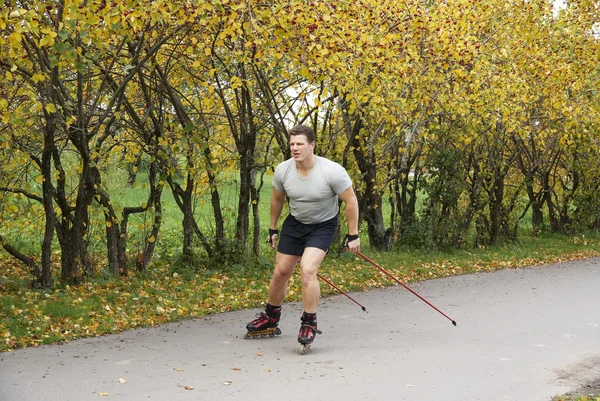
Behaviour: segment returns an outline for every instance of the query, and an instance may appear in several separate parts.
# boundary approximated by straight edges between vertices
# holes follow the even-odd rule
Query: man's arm
[[[285,200],[285,192],[281,192],[273,187],[272,192],[270,203],[270,224],[269,228],[272,230],[277,230],[278,224],[284,204]],[[270,242],[273,249],[277,249],[277,234],[275,234],[270,238]]]
[[[348,235],[353,236],[355,235],[358,236],[358,227],[359,209],[358,202],[352,187],[348,188],[337,197],[345,203],[346,212],[346,216],[348,223]],[[348,250],[352,252],[356,252],[360,251],[360,240],[357,236],[357,238],[351,241],[347,244]]]

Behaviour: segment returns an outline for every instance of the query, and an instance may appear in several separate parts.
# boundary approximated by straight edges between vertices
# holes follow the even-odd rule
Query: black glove
[[[349,242],[351,242],[359,238],[359,235],[353,235],[347,234],[349,235],[346,235],[343,241],[343,247],[347,247]]]
[[[269,228],[269,234],[268,238],[267,243],[272,243],[272,236],[276,234],[278,235],[279,233],[278,229],[273,229]]]

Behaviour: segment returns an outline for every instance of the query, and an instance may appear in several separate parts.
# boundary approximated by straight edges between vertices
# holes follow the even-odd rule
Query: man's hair
[[[290,129],[288,133],[289,137],[291,137],[297,135],[305,135],[309,143],[315,142],[315,135],[314,131],[311,127],[304,125],[298,125]]]

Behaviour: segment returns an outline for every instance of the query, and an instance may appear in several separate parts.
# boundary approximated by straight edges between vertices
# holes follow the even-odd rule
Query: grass
[[[0,260],[0,351],[44,344],[69,341],[76,338],[96,336],[138,327],[144,327],[228,311],[258,307],[265,302],[268,284],[272,270],[272,252],[265,249],[262,259],[253,266],[237,265],[221,267],[217,270],[174,268],[172,263],[163,260],[142,274],[133,273],[128,277],[120,278],[101,276],[78,287],[59,285],[52,291],[33,290],[25,286],[29,275],[20,265],[5,257]],[[365,247],[363,252],[405,283],[456,275],[577,259],[600,255],[600,236],[591,236],[586,239],[549,236],[527,237],[517,244],[473,250],[438,251],[407,249],[397,249],[392,252],[376,252]],[[358,291],[388,286],[392,283],[369,264],[354,254],[330,255],[324,260],[320,273],[345,291]],[[299,301],[301,297],[299,277],[295,276],[291,280],[287,301]],[[328,285],[321,283],[323,297],[335,292]]]
[[[69,341],[76,338],[96,336],[138,327],[150,326],[227,311],[257,307],[265,302],[274,254],[264,243],[259,259],[245,264],[227,264],[216,267],[183,265],[177,261],[181,240],[181,215],[169,190],[163,192],[164,217],[154,263],[145,273],[131,272],[128,277],[113,277],[101,267],[93,279],[78,287],[59,284],[51,291],[32,290],[28,286],[30,277],[25,268],[0,251],[0,351],[44,344]],[[489,248],[445,251],[434,251],[427,249],[399,248],[386,253],[371,251],[363,240],[363,252],[405,283],[456,275],[577,259],[600,255],[600,234],[571,237],[555,235],[532,236],[525,232],[518,243],[493,246]],[[333,252],[324,261],[320,273],[345,291],[359,291],[391,285],[390,280],[356,255],[347,254],[337,255]],[[141,185],[131,188],[121,186],[124,179],[120,174],[108,180],[115,188],[109,188],[117,207],[139,205],[145,201],[147,190]],[[148,213],[131,216],[129,245],[134,249],[139,246],[145,225],[152,217]],[[236,182],[234,178],[221,193],[228,224],[235,224]],[[104,253],[103,218],[101,213],[92,216],[97,225],[90,237],[93,252]],[[265,227],[269,219],[270,176],[266,176],[261,193],[260,219]],[[202,227],[210,227],[211,206],[203,199],[199,199],[196,215]],[[15,227],[19,241],[39,243],[40,229],[21,230]],[[301,297],[299,277],[293,277],[290,284],[287,301],[298,301]],[[336,292],[323,283],[322,296]],[[59,255],[57,251],[54,276],[58,278]],[[138,181],[143,182],[145,178],[141,174]]]

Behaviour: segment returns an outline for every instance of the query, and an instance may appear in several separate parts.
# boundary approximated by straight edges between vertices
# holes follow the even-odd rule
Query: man
[[[247,324],[248,333],[246,337],[280,334],[280,330],[277,328],[281,314],[281,306],[286,295],[288,281],[291,277],[299,259],[302,285],[303,312],[298,340],[301,344],[310,346],[317,333],[321,333],[317,328],[317,307],[320,296],[320,288],[317,275],[318,269],[330,246],[337,228],[339,211],[338,198],[345,203],[348,226],[348,235],[345,241],[350,252],[360,251],[360,240],[358,236],[358,203],[353,189],[351,180],[346,171],[341,165],[313,153],[316,145],[314,132],[309,126],[299,125],[289,131],[289,143],[292,157],[277,166],[272,183],[273,187],[270,203],[270,224],[268,241],[273,249],[277,249],[275,266],[268,293],[268,302],[264,313],[260,313],[255,320]],[[280,238],[277,228],[287,194],[289,201],[290,215],[284,220]]]

